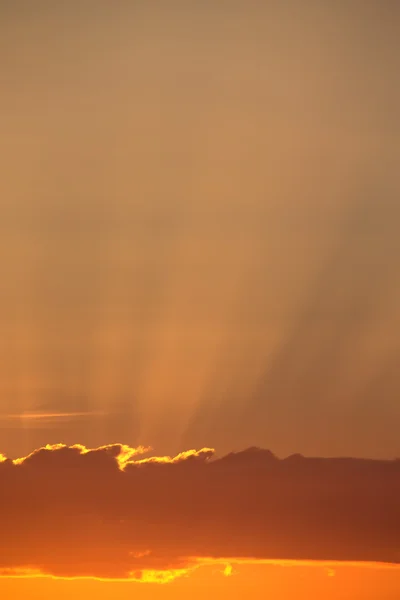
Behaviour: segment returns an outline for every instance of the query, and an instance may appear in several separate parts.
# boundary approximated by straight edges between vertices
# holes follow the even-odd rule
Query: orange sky
[[[3,277],[0,304],[0,450],[16,457],[46,443],[83,443],[92,447],[111,442],[151,445],[160,453],[176,453],[189,447],[213,446],[222,453],[252,445],[268,446],[281,457],[297,451],[308,455],[394,457],[400,453],[398,433],[400,380],[398,371],[400,318],[398,164],[400,99],[399,4],[390,0],[261,2],[257,0],[79,1],[38,3],[1,2],[0,11],[0,161],[2,165],[0,208],[0,269]]]
[[[275,600],[318,600],[322,598],[328,600],[398,600],[400,592],[400,570],[380,570],[375,568],[336,566],[333,572],[322,566],[306,567],[283,567],[239,565],[234,567],[234,573],[229,577],[224,577],[219,566],[200,569],[186,579],[180,579],[168,584],[110,583],[90,581],[61,581],[33,579],[29,580],[17,579],[0,579],[0,594],[5,598],[30,598],[34,600],[47,600],[77,598],[97,598],[101,600],[125,600],[134,597],[140,600],[183,600],[189,597],[200,600],[206,596],[210,598],[240,599],[247,597],[256,600],[271,598]]]
[[[285,550],[290,546],[282,533],[300,515],[297,494],[320,485],[314,515],[311,505],[303,501],[314,534],[304,539],[304,523],[295,549],[331,552],[334,539],[356,540],[354,548],[339,544],[334,548],[343,557],[362,551],[398,557],[394,541],[400,487],[393,458],[400,457],[400,4],[394,0],[0,0],[0,466],[8,479],[0,499],[0,569],[17,567],[24,556],[35,561],[41,539],[49,539],[43,557],[63,570],[72,556],[67,542],[50,549],[57,526],[74,541],[99,523],[92,533],[93,555],[103,559],[109,550],[100,531],[109,532],[116,549],[123,547],[127,531],[107,522],[102,493],[81,514],[75,531],[56,518],[62,507],[66,523],[71,505],[70,480],[83,489],[91,477],[106,496],[127,478],[115,479],[110,444],[152,447],[156,456],[173,456],[193,448],[215,448],[218,458],[250,447],[269,448],[280,459],[296,453],[313,457],[337,456],[387,460],[362,464],[329,462],[330,494],[324,486],[325,471],[298,456],[277,464],[313,465],[303,480],[291,465],[285,497],[277,488],[276,507],[293,503],[293,515],[271,525]],[[400,596],[399,569],[233,564],[231,576],[221,574],[222,565],[206,565],[167,585],[0,577],[0,598],[274,598],[274,600],[397,600]],[[246,505],[247,528],[237,534],[236,543],[253,549],[256,537],[264,550],[271,538],[262,535],[266,514],[244,494],[267,501],[264,472],[258,481],[253,461],[231,480],[231,514],[226,509],[224,489],[210,496],[209,512],[200,512],[210,529],[197,527],[198,546],[207,547],[206,530],[216,546],[226,548],[231,538],[214,516],[241,515],[240,507]],[[19,467],[16,476],[5,457],[19,458],[49,443],[107,448],[100,460],[97,453],[86,455],[93,472],[41,455]],[[153,511],[155,488],[172,511],[194,488],[179,478],[181,496],[156,480],[145,499],[137,492],[139,510],[132,522],[140,524],[145,512],[153,536],[163,511]],[[171,536],[175,520],[163,524],[171,547],[157,538],[163,560],[197,528],[177,514],[181,539]],[[198,460],[197,453],[162,460],[160,469]],[[64,485],[64,498],[56,500],[54,513],[39,497],[45,488],[55,498]],[[346,495],[353,482],[361,501],[353,505]],[[327,525],[315,525],[326,502]],[[322,532],[333,537],[324,549]],[[196,510],[198,497],[185,503]],[[48,479],[54,461],[57,477]]]

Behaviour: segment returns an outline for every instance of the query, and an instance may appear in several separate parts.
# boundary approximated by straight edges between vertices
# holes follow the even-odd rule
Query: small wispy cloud
[[[53,420],[62,419],[67,419],[84,417],[103,416],[106,414],[104,412],[94,411],[83,411],[79,412],[25,412],[0,415],[0,420],[6,421],[15,420],[29,421],[55,419]]]
[[[0,414],[0,427],[3,429],[16,429],[35,430],[52,429],[74,422],[104,417],[108,413],[96,411],[72,411],[68,412],[46,411],[39,412],[24,412],[18,413]]]

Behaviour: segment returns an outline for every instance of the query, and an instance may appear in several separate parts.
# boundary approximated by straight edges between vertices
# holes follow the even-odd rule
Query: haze
[[[48,442],[84,443],[91,447],[112,442],[152,445],[158,452],[173,453],[191,447],[213,446],[221,453],[255,444],[270,448],[281,457],[294,452],[324,456],[343,455],[391,458],[399,454],[400,380],[398,367],[400,315],[399,239],[399,6],[391,1],[286,2],[228,1],[3,2],[0,7],[1,83],[1,176],[0,427],[3,452],[18,457]]]

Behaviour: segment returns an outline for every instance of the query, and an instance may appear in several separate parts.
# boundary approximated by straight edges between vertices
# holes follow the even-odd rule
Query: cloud
[[[70,419],[82,417],[101,416],[104,414],[98,411],[81,411],[79,412],[31,412],[13,413],[4,415],[0,415],[0,421],[18,420],[23,421],[49,421],[61,419]]]
[[[60,444],[39,449],[24,458],[12,460],[0,455],[0,573],[6,576],[27,576],[90,577],[164,582],[183,576],[206,561],[220,561],[225,567],[240,559],[246,561],[365,561],[400,563],[400,460],[379,461],[344,458],[337,459],[305,458],[299,455],[280,460],[269,451],[255,448],[217,458],[212,449],[190,450],[175,457],[144,457],[148,449],[115,444],[91,450],[80,445],[70,446]]]

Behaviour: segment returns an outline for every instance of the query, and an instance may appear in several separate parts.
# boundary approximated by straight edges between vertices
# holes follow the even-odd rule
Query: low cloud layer
[[[253,448],[216,459],[213,450],[188,451],[176,457],[145,457],[147,449],[116,445],[89,450],[82,446],[67,447],[61,444],[36,451],[24,459],[12,460],[0,456],[0,572],[4,575],[27,573],[43,573],[61,577],[142,578],[144,573],[165,571],[182,573],[201,559],[258,559],[400,562],[400,461],[379,461],[344,458],[337,459],[305,458],[298,455],[279,460],[270,451]]]

